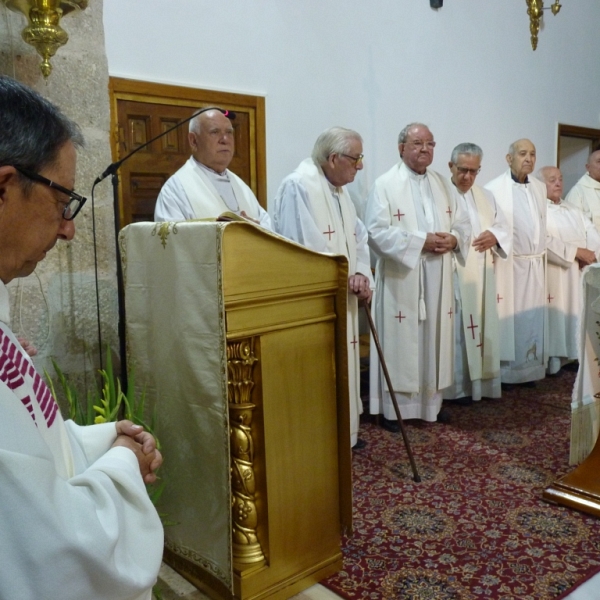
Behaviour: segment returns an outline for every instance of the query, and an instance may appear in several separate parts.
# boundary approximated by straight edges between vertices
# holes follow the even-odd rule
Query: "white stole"
[[[190,157],[179,171],[178,176],[197,219],[215,218],[225,212],[232,212],[212,183],[207,175],[197,163],[194,158]],[[247,215],[255,219],[260,219],[257,202],[248,186],[235,174],[227,169],[227,175],[229,176],[235,197],[239,205],[239,211],[245,211]]]
[[[438,375],[437,380],[437,389],[442,389],[452,384],[454,365],[454,338],[452,320],[446,316],[453,309],[452,252],[442,255],[442,272],[440,314],[423,315],[422,306],[423,291],[422,274],[423,262],[427,260],[424,254],[415,268],[411,269],[392,260],[379,259],[377,278],[383,281],[381,292],[383,296],[383,319],[388,325],[379,327],[385,354],[391,357],[401,357],[402,368],[392,370],[391,377],[394,390],[406,393],[420,393],[418,354],[418,328],[421,315],[439,321],[439,340],[437,356]],[[408,168],[401,162],[377,179],[375,184],[379,197],[386,200],[390,211],[390,225],[411,233],[419,229]],[[447,182],[433,170],[427,169],[428,178],[435,204],[441,231],[449,232],[456,209],[456,199]],[[389,325],[395,317],[401,320],[402,335],[398,335],[398,327],[394,328]]]
[[[491,249],[485,251],[483,258],[483,281],[480,272],[481,253],[470,250],[464,267],[457,262],[457,271],[460,288],[464,332],[469,370],[471,380],[495,378],[499,376],[500,370],[499,341],[498,319],[495,275]],[[494,214],[489,200],[478,186],[473,186],[471,190],[476,207],[482,231],[491,228],[494,222]],[[476,333],[474,327],[480,330]]]

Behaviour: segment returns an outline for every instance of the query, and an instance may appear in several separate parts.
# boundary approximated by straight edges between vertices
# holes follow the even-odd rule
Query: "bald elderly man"
[[[586,174],[584,174],[566,196],[565,203],[573,206],[581,210],[594,224],[596,228],[600,231],[600,148],[596,148],[590,155],[586,167]]]
[[[530,176],[536,165],[536,148],[529,139],[520,139],[511,144],[506,159],[509,169],[485,186],[495,197],[505,216],[512,234],[512,249],[505,261],[496,261],[497,287],[497,304],[500,323],[500,339],[501,378],[502,384],[527,384],[532,387],[535,381],[544,378],[547,359],[547,338],[546,257],[546,221],[547,205],[545,184]]]
[[[216,108],[200,112],[190,121],[188,139],[193,154],[188,161],[165,183],[158,197],[155,212],[155,221],[177,221],[193,219],[215,218],[225,212],[232,212],[249,219],[268,229],[272,229],[269,215],[259,204],[252,191],[243,180],[228,169],[234,154],[234,130],[230,120],[221,109]]]

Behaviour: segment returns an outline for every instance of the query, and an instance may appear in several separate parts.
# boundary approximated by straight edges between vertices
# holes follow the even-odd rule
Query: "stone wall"
[[[81,126],[87,146],[79,152],[76,186],[77,192],[88,197],[88,202],[76,219],[76,236],[72,242],[59,242],[31,276],[10,283],[12,328],[20,336],[26,337],[37,347],[39,353],[35,360],[38,369],[52,371],[51,359],[55,359],[61,368],[83,393],[93,385],[99,365],[98,329],[92,224],[92,206],[90,191],[94,180],[111,161],[109,137],[110,115],[108,88],[108,69],[105,48],[102,16],[103,0],[92,0],[86,10],[72,13],[61,19],[61,25],[69,35],[68,43],[57,51],[52,60],[53,70],[48,80],[44,80],[39,68],[41,60],[35,49],[22,41],[21,32],[26,25],[25,16],[9,10],[0,2],[0,73],[9,75],[31,86],[58,106]],[[95,212],[102,339],[104,350],[108,344],[118,354],[116,265],[111,184],[108,179],[97,186],[95,194]]]

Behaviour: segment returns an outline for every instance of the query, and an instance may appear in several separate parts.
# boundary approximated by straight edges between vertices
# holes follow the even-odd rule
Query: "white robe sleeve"
[[[370,284],[370,288],[374,289],[375,285],[370,265],[370,256],[368,244],[368,233],[365,226],[359,218],[357,218],[355,229],[357,244],[356,253],[357,251],[357,261],[356,272],[368,277]]]
[[[169,178],[162,188],[157,199],[154,216],[155,221],[182,221],[195,218],[191,205],[188,199],[184,188],[176,174]]]
[[[423,231],[407,232],[391,225],[389,205],[380,198],[375,186],[369,195],[365,209],[365,223],[369,236],[369,244],[374,251],[381,256],[401,264],[410,269],[414,269],[418,264],[422,249],[426,240],[427,232]]]
[[[270,216],[269,216],[268,212],[263,209],[259,203],[258,207],[259,215],[259,225],[270,231],[274,231]]]
[[[564,203],[573,206],[579,210],[582,211],[586,218],[592,220],[592,215],[584,195],[582,191],[582,186],[576,184],[569,192],[565,198]]]
[[[90,465],[81,464],[81,472],[66,481],[57,474],[54,456],[40,435],[36,425],[19,399],[4,383],[0,383],[0,565],[0,598],[24,600],[56,599],[67,600],[127,600],[148,599],[162,559],[163,533],[160,520],[147,494],[135,455],[128,448],[113,448],[102,454],[102,450],[114,435],[114,424],[92,428],[90,433],[75,433],[90,459],[101,453]],[[74,431],[70,426],[69,440]]]
[[[496,247],[492,248],[492,252],[499,257],[505,260],[510,253],[512,246],[512,235],[507,220],[501,208],[490,191],[484,189],[484,192],[490,200],[494,214],[494,221],[492,226],[488,229],[496,238],[498,243]]]
[[[565,269],[569,269],[575,260],[576,255],[578,248],[577,244],[562,241],[559,237],[555,237],[547,234],[546,239],[547,252],[548,262]]]
[[[470,250],[472,228],[467,208],[463,197],[456,193],[454,193],[455,206],[454,217],[451,227],[450,233],[456,237],[457,241],[457,246],[453,251],[458,261],[464,265]]]
[[[292,177],[287,177],[282,183],[276,195],[274,221],[276,232],[283,236],[317,252],[327,252],[327,246],[323,236],[317,225],[310,206],[310,202],[307,191],[299,179]]]

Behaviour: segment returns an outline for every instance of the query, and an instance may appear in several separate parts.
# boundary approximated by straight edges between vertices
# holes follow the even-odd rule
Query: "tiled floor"
[[[199,591],[167,565],[163,564],[160,571],[157,586],[160,591],[162,600],[210,600],[208,596]],[[340,597],[321,585],[318,584],[310,588],[293,597],[292,600],[338,600]]]

